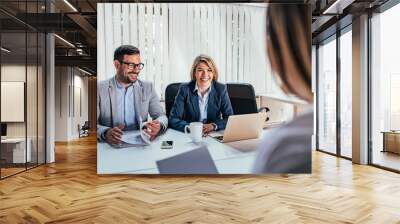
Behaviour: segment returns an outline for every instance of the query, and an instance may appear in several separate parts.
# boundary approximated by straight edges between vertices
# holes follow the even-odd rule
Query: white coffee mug
[[[193,122],[189,124],[191,125],[186,125],[184,129],[185,134],[189,134],[189,136],[192,140],[193,142],[197,143],[202,141],[202,135],[203,123],[199,122]],[[189,128],[189,132],[188,130]]]

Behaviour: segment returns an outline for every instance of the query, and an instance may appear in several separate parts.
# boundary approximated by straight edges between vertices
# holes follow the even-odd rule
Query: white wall
[[[88,104],[89,106],[88,99],[88,77],[86,76],[82,76],[83,73],[82,73],[75,69],[74,81],[73,85],[75,86],[73,94],[75,95],[73,96],[74,102],[72,103],[74,106],[72,115],[71,124],[72,129],[71,132],[72,138],[77,138],[79,133],[77,128],[78,124],[83,125],[85,121],[88,121]]]
[[[11,64],[7,64],[9,65],[2,65],[1,68],[1,80],[4,81],[17,81],[26,82],[25,77],[26,72],[26,68],[25,65]],[[10,137],[25,137],[25,122],[9,122],[11,123],[7,123],[7,136]],[[1,108],[1,110],[5,110],[8,108]],[[30,70],[30,68],[27,69]]]
[[[25,78],[26,74],[26,70],[30,74],[36,74],[36,67],[32,66],[28,66],[15,64],[4,64],[1,68],[1,81],[11,81],[26,82]],[[35,86],[35,88],[27,88],[27,105],[31,113],[27,113],[27,119],[29,123],[28,125],[28,129],[31,128],[36,131],[36,122],[37,118],[36,111],[37,104],[36,99],[36,80],[31,80],[28,75],[29,81],[29,86]],[[7,135],[10,137],[25,137],[25,122],[7,122]],[[7,108],[1,108],[1,110],[7,110]],[[30,130],[28,130],[28,138],[29,136]]]
[[[67,141],[79,138],[78,137],[78,124],[83,125],[88,119],[88,78],[81,72],[75,68],[69,67],[56,67],[55,84],[56,88],[55,95],[55,122],[56,126],[55,141]],[[81,114],[79,106],[81,108]]]
[[[69,102],[68,104],[69,96],[69,89],[68,91],[70,81],[69,80],[68,71],[67,67],[56,67],[55,70],[55,141],[67,141],[68,137],[68,119],[69,115],[68,112]]]
[[[33,161],[36,162],[36,158],[39,158],[39,163],[44,163],[44,152],[45,148],[44,136],[45,132],[44,130],[45,120],[43,111],[44,109],[44,93],[45,91],[43,87],[44,83],[42,71],[42,67],[22,64],[2,64],[1,69],[1,81],[13,81],[24,82],[26,86],[26,105],[22,109],[24,114],[26,111],[27,119],[22,122],[7,122],[7,137],[14,138],[25,138],[25,134],[31,141],[31,148]],[[1,108],[1,110],[12,110],[9,108]],[[36,153],[40,155],[37,157]],[[2,96],[3,98],[8,96]]]

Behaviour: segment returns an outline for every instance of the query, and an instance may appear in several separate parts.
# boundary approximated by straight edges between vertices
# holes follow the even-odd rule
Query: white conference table
[[[202,143],[198,144],[193,143],[189,137],[183,133],[169,128],[166,133],[160,136],[148,146],[141,147],[115,148],[106,143],[98,143],[97,148],[97,174],[159,174],[156,161],[168,158],[197,148],[202,145],[208,146],[207,147],[220,175],[221,174],[246,174],[251,173],[256,155],[256,149],[263,136],[269,131],[265,129],[260,138],[256,139],[245,140],[227,143],[221,143],[209,136],[204,138]],[[161,141],[174,140],[173,149],[161,149]]]

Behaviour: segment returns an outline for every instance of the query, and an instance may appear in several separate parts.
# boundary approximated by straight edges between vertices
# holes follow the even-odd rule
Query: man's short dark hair
[[[114,60],[122,61],[125,54],[126,55],[133,55],[140,54],[140,50],[136,47],[131,45],[120,45],[114,52]]]

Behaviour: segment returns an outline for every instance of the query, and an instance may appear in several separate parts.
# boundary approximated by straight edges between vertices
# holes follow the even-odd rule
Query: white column
[[[46,39],[46,60],[47,64],[46,71],[46,163],[51,163],[55,161],[54,135],[55,131],[55,57],[54,48],[55,50],[54,35],[52,34],[47,34]]]
[[[77,130],[72,128],[73,122],[73,113],[72,108],[74,97],[73,93],[72,76],[72,67],[56,67],[55,71],[56,75],[55,80],[55,131],[54,141],[68,141],[73,139],[73,131]]]
[[[312,89],[314,101],[313,105],[314,111],[313,127],[312,144],[312,150],[315,150],[316,148],[316,140],[317,142],[316,135],[316,129],[317,125],[316,114],[317,109],[316,106],[317,105],[316,98],[317,100],[316,93],[317,93],[316,88],[317,83],[316,82],[316,72],[317,74],[316,67],[317,64],[316,57],[317,50],[315,45],[312,45]]]
[[[353,97],[352,104],[352,159],[354,163],[363,164],[367,164],[368,160],[368,38],[368,15],[361,15],[361,16],[353,19],[352,30],[353,34],[352,39],[353,52],[352,57],[353,64],[352,68],[353,72],[352,87],[352,93]]]

